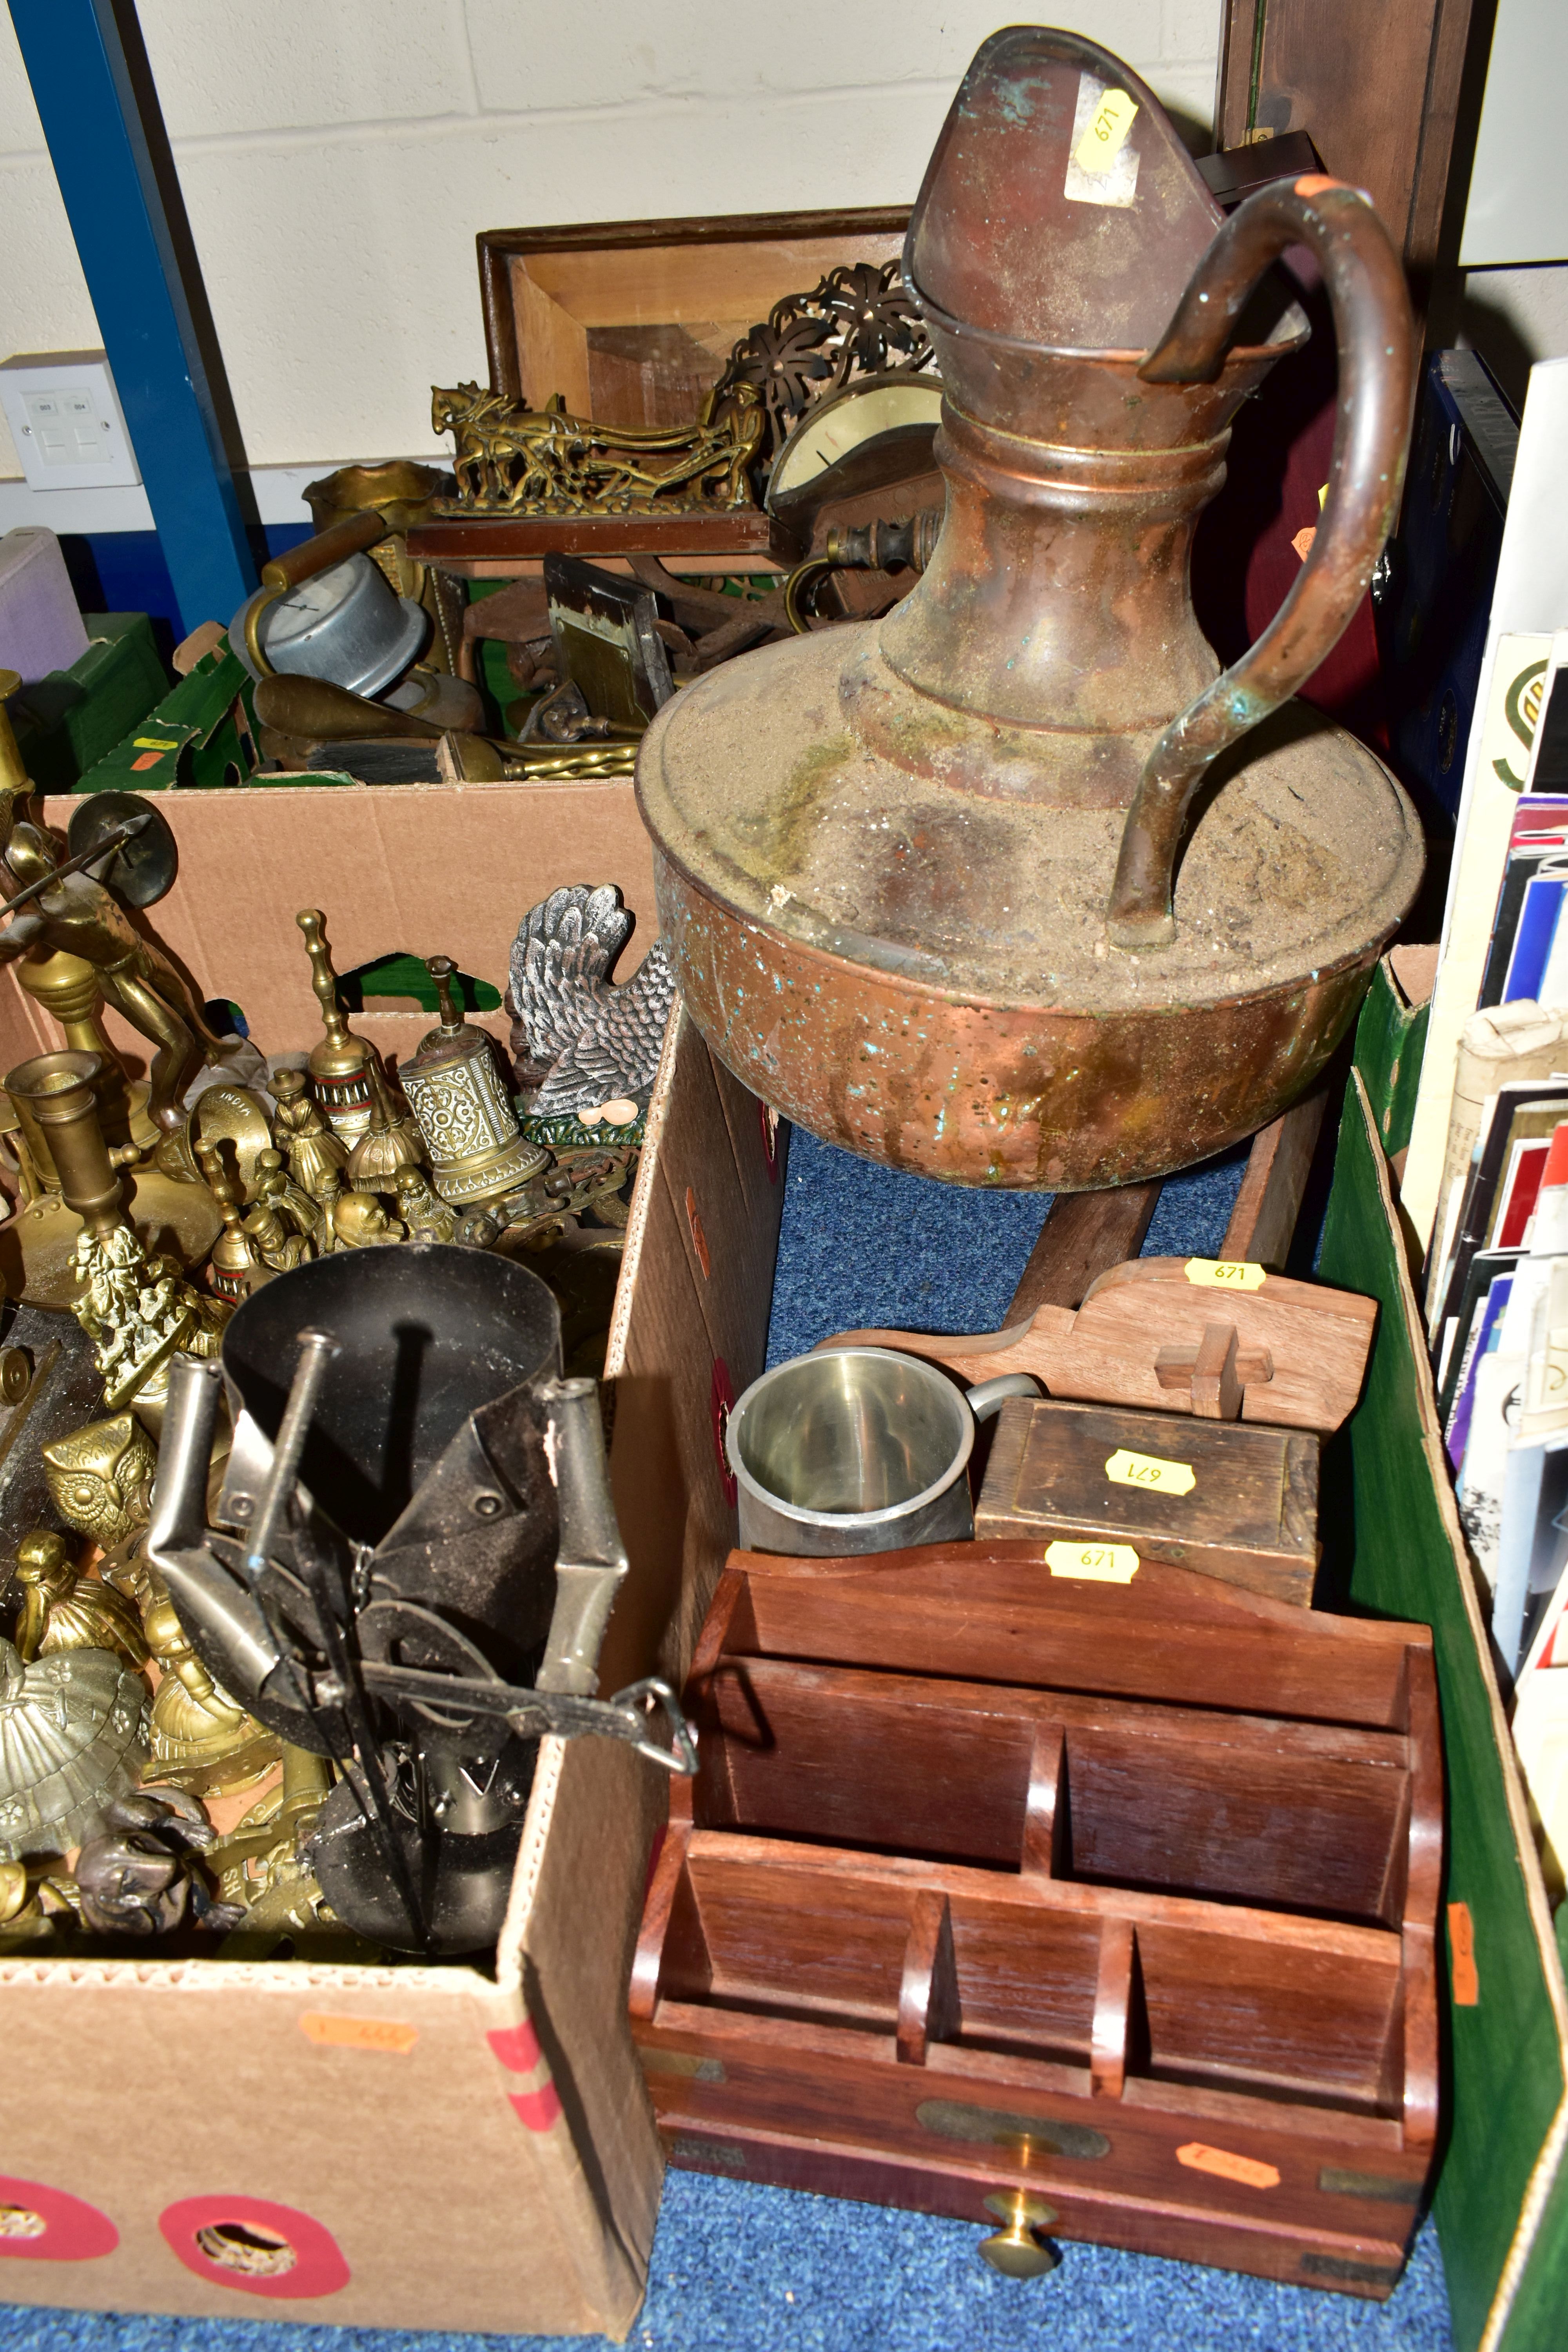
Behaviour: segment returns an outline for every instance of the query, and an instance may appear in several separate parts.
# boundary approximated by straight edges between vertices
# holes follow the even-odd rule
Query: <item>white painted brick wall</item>
[[[484,227],[910,200],[957,81],[979,41],[1011,16],[1004,0],[794,0],[793,6],[743,5],[733,0],[140,0],[140,13],[250,462],[264,466],[437,453],[428,421],[429,384],[485,373],[473,236]],[[91,344],[98,334],[10,25],[0,11],[0,352]],[[1079,0],[1073,26],[1123,57],[1194,126],[1211,124],[1222,0]],[[21,470],[0,445],[0,475]]]

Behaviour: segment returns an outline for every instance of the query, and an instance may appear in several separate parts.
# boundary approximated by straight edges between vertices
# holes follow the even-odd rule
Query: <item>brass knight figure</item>
[[[0,961],[13,961],[36,948],[71,954],[91,968],[103,998],[153,1045],[149,1115],[156,1127],[172,1132],[184,1122],[181,1097],[205,1058],[222,1062],[226,1044],[210,1029],[190,986],[165,956],[136,929],[114,894],[89,869],[63,877],[16,916],[0,937]],[[25,887],[53,874],[56,861],[47,841],[35,826],[24,824],[14,827],[5,861],[18,884]]]

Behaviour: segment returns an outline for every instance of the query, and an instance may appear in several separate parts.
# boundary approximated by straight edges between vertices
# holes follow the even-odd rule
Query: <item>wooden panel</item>
[[[538,373],[526,352],[527,325],[516,299],[521,275],[585,329],[694,323],[706,340],[726,337],[720,356],[784,295],[811,289],[830,268],[863,260],[883,263],[900,252],[909,216],[907,205],[620,223],[593,223],[481,232],[477,242],[491,387],[518,400]]]
[[[762,1372],[765,1358],[766,1325],[753,1311],[759,1289],[770,1292],[783,1193],[775,1183],[756,1194],[742,1180],[710,1052],[693,1024],[685,1022],[679,1048],[685,1068],[682,1118],[668,1129],[658,1160],[713,1355],[724,1363],[736,1397]],[[762,1157],[762,1136],[753,1101],[748,1154],[753,1161]]]
[[[1336,1754],[1337,1735],[1320,1730],[1316,1755],[1301,1742],[1281,1742],[1270,1755],[1266,1733],[1241,1742],[1218,1732],[1208,1746],[1168,1739],[1128,1712],[1126,1723],[1067,1730],[1069,1837],[1061,1874],[1121,1886],[1139,1886],[1396,1926],[1400,1912],[1389,1903],[1389,1871],[1409,1791],[1403,1741],[1390,1742],[1384,1758],[1351,1760]]]
[[[1396,1924],[1403,1917],[1404,1874],[1394,1866],[1409,1825],[1406,1741],[1397,1737],[1159,1706],[1140,1706],[1037,1692],[753,1660],[724,1660],[706,1680],[695,1816],[700,1823],[1008,1870],[1021,1864],[1037,1742],[1066,1740],[1066,1780],[1053,1807],[1054,1874]]]
[[[706,1685],[697,1817],[707,1826],[767,1829],[782,1835],[1010,1867],[1020,1855],[1036,1719],[1028,1695],[950,1685],[756,1659],[725,1662]],[[721,1791],[713,1783],[721,1768],[726,1779]]]
[[[626,552],[628,547],[678,564],[688,556],[756,556],[763,570],[770,567],[773,527],[768,515],[760,509],[730,512],[637,516],[635,533],[629,531],[627,517],[609,515],[530,518],[486,517],[439,520],[417,525],[406,535],[411,556],[451,569],[462,564],[471,578],[511,576],[526,562],[539,562],[549,552],[563,552],[592,560]]]
[[[857,1885],[854,1908],[846,1908],[831,1871],[764,1867],[716,1852],[712,1839],[694,1839],[688,1864],[711,1971],[710,2000],[766,2015],[827,2015],[837,2022],[892,2033],[897,2023],[905,1956],[917,1890],[892,1884]]]
[[[963,2042],[976,2048],[1088,2063],[1090,2053],[1101,1929],[1098,1919],[1058,1913],[1026,1912],[961,1897],[951,1905]]]
[[[1051,1576],[1037,1545],[980,1543],[886,1554],[864,1560],[799,1563],[756,1554],[732,1555],[747,1578],[759,1646],[770,1655],[858,1663],[904,1672],[1165,1700],[1221,1691],[1235,1710],[1396,1729],[1405,1726],[1406,1645],[1426,1649],[1423,1630],[1300,1612],[1180,1570],[1150,1563],[1125,1589]]]
[[[1399,1982],[1399,1942],[1391,1937],[1381,1958],[1365,1952],[1303,1951],[1140,1920],[1137,1932],[1143,2000],[1149,2037],[1148,2072],[1168,2080],[1221,2083],[1373,2110],[1379,2103],[1385,2041]]]
[[[1368,191],[1411,268],[1425,272],[1436,257],[1457,133],[1463,150],[1461,120],[1473,0],[1386,0],[1373,20],[1353,0],[1229,0],[1221,60],[1215,143],[1224,149],[1247,144],[1253,137],[1297,130],[1310,133],[1328,172]],[[1490,10],[1482,10],[1479,29],[1489,34]]]
[[[592,414],[587,333],[582,322],[531,276],[523,260],[512,259],[510,268],[510,295],[515,314],[521,398],[531,408],[542,409],[555,394],[562,394],[569,413]]]

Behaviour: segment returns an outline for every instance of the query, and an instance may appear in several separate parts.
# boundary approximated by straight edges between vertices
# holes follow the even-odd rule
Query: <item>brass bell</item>
[[[494,1049],[487,1031],[467,1024],[452,995],[453,961],[436,955],[426,961],[438,992],[441,1024],[427,1034],[399,1071],[400,1083],[428,1151],[434,1185],[442,1201],[459,1210],[516,1192],[548,1164],[549,1154],[521,1136],[510,1097],[498,1072]]]
[[[1017,2189],[985,2197],[984,2209],[1005,2225],[982,2242],[977,2252],[995,2270],[1007,2276],[1025,2279],[1047,2274],[1061,2265],[1061,2252],[1040,2234],[1058,2221],[1058,2211],[1043,2199]]]
[[[304,937],[312,973],[312,987],[321,1007],[323,1035],[309,1055],[309,1069],[313,1090],[334,1133],[352,1145],[370,1125],[374,1104],[367,1066],[374,1051],[368,1044],[349,1030],[337,1001],[337,982],[324,935],[324,917],[320,909],[304,909],[295,919]]]

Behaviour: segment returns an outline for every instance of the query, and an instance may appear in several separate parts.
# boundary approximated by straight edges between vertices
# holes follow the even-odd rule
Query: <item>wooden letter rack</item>
[[[700,1725],[700,1776],[673,1785],[674,1814],[651,1881],[633,1973],[632,2025],[674,2163],[975,2221],[1027,2207],[1052,2232],[1382,2299],[1397,2281],[1431,2158],[1437,2111],[1434,1938],[1441,1852],[1441,1759],[1430,1637],[1425,1627],[1320,1616],[1152,1563],[1124,1587],[1052,1575],[1036,1545],[978,1543],[833,1562],[732,1554],[701,1637],[687,1700]]]

